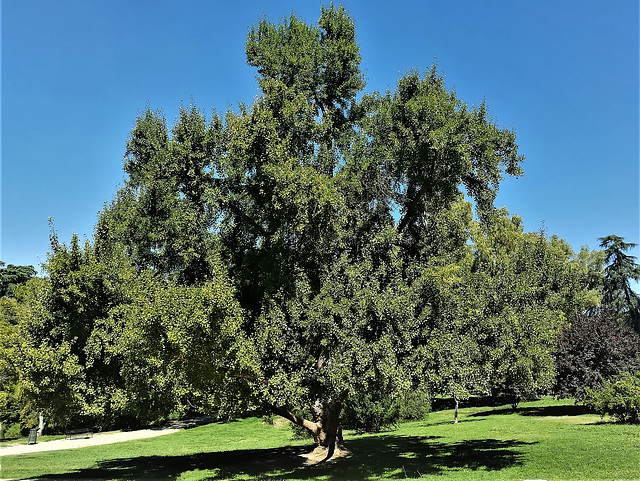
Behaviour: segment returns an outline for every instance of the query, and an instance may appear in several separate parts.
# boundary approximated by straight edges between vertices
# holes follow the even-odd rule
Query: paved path
[[[97,445],[108,444],[132,440],[153,437],[174,433],[180,430],[180,428],[170,427],[159,429],[149,429],[127,432],[123,432],[108,434],[97,434],[90,438],[75,439],[69,440],[64,439],[45,442],[41,442],[31,445],[21,445],[5,447],[0,447],[0,457],[21,454],[58,450],[78,448]]]

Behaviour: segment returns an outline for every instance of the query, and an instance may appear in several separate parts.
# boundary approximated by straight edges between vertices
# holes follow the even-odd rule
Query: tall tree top
[[[276,25],[263,19],[249,31],[246,46],[247,62],[258,69],[260,87],[264,90],[268,80],[274,79],[282,82],[288,87],[292,87],[306,93],[315,104],[320,114],[326,115],[327,111],[338,108],[345,109],[365,85],[364,78],[360,68],[361,57],[355,35],[355,24],[342,6],[338,10],[332,5],[328,8],[323,6],[317,25],[308,25],[293,15]]]
[[[625,252],[633,248],[638,244],[625,242],[623,238],[614,234],[599,238],[600,246],[605,248],[605,274],[603,288],[603,304],[613,311],[621,322],[631,324],[640,333],[640,297],[631,288],[629,279],[640,280],[640,265],[635,262],[636,257]]]

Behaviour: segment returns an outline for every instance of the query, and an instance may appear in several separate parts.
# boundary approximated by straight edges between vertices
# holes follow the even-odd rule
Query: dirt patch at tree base
[[[313,465],[325,461],[328,452],[328,448],[320,446],[317,446],[312,452],[305,454],[299,456],[305,458],[305,465]],[[330,458],[331,460],[343,457],[349,454],[349,451],[342,446],[337,445],[334,452],[332,457]]]

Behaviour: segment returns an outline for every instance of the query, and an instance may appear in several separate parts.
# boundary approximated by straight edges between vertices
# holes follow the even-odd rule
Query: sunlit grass
[[[0,448],[21,445],[26,445],[28,442],[28,438],[26,437],[15,439],[6,439],[0,440]],[[66,437],[63,435],[44,435],[37,438],[38,442],[43,442],[61,439],[63,439]]]
[[[515,413],[508,407],[478,407],[462,408],[459,423],[453,425],[453,411],[433,412],[426,421],[402,424],[396,430],[373,435],[345,433],[349,456],[324,464],[307,467],[301,455],[311,449],[306,441],[291,441],[291,430],[286,426],[274,427],[254,418],[228,423],[216,423],[160,437],[81,449],[0,458],[0,478],[63,479],[164,479],[185,481],[211,479],[336,480],[429,478],[459,480],[516,480],[533,479],[560,480],[640,480],[640,426],[618,425],[605,422],[568,402],[546,400],[523,404]]]

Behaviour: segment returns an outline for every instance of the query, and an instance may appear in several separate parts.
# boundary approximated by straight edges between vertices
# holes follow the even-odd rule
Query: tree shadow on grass
[[[186,472],[200,470],[213,471],[209,479],[224,479],[242,474],[257,475],[284,470],[291,471],[304,466],[305,459],[300,456],[313,449],[309,446],[295,446],[270,449],[205,452],[189,455],[174,456],[169,453],[152,456],[143,456],[100,461],[95,468],[81,469],[60,474],[37,477],[31,479],[38,480],[110,480],[114,479],[131,480],[172,480]]]
[[[201,470],[207,479],[216,480],[247,476],[255,478],[278,480],[301,479],[360,480],[396,474],[399,478],[416,478],[426,474],[440,474],[461,469],[480,470],[499,470],[522,464],[523,453],[517,448],[528,443],[513,440],[507,441],[491,439],[471,440],[454,443],[442,443],[438,437],[400,436],[391,434],[379,436],[356,438],[348,442],[349,455],[330,462],[307,466],[301,455],[309,452],[312,446],[302,446],[257,450],[244,450],[204,453],[180,456],[163,455],[117,459],[104,461],[94,468],[36,478],[42,480],[134,479],[138,480],[175,479],[183,473]]]
[[[342,465],[336,464],[336,474],[346,472],[346,476],[338,475],[330,479],[359,479],[376,478],[397,471],[400,478],[416,478],[426,474],[439,474],[462,469],[495,471],[522,464],[523,454],[517,448],[527,443],[514,440],[504,441],[492,439],[468,440],[455,443],[441,442],[438,437],[398,436],[389,435],[356,440],[348,445],[353,454]]]
[[[557,405],[553,406],[533,407],[523,407],[514,409],[510,407],[489,410],[470,414],[470,417],[484,417],[492,415],[501,415],[518,414],[523,416],[542,417],[552,417],[577,416],[592,413],[593,411],[586,407],[581,405]]]

